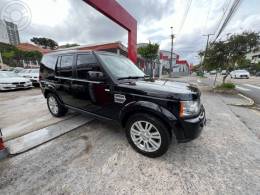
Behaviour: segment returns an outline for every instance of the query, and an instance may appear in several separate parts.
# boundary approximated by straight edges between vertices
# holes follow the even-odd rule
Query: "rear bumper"
[[[206,124],[206,116],[204,107],[203,106],[200,113],[197,117],[189,119],[185,119],[180,122],[179,127],[179,136],[177,136],[177,140],[181,143],[190,141],[198,137],[201,133],[203,128]]]

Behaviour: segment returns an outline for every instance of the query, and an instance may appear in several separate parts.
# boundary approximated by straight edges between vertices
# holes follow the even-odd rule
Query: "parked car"
[[[216,70],[212,70],[211,72],[210,70],[210,75],[214,75],[218,73],[217,72]]]
[[[40,78],[41,88],[44,96],[47,100],[47,105],[50,112],[53,116],[58,117],[65,115],[69,109],[75,110],[100,119],[105,119],[119,122],[125,129],[127,138],[130,144],[137,152],[150,157],[156,157],[160,156],[166,152],[168,148],[172,138],[176,138],[179,142],[186,142],[194,139],[200,135],[206,120],[205,111],[200,99],[201,93],[197,87],[185,83],[169,81],[153,80],[145,75],[140,69],[127,58],[114,54],[106,52],[78,51],[61,51],[44,55],[40,65]]]
[[[25,69],[23,70],[19,73],[18,74],[23,77],[28,78],[30,79],[34,87],[35,86],[39,86],[39,69]]]
[[[256,72],[256,75],[257,77],[260,76],[260,72]]]
[[[226,70],[222,70],[221,73],[221,75],[226,75],[227,73],[227,71]]]
[[[244,70],[235,70],[230,73],[231,78],[245,78],[249,79],[250,75],[250,73],[248,71]]]
[[[20,67],[16,67],[11,71],[17,74],[24,70],[24,68]]]
[[[22,89],[31,88],[32,88],[32,83],[29,79],[20,77],[16,74],[12,72],[8,71],[0,71],[0,91],[11,90],[24,88]]]

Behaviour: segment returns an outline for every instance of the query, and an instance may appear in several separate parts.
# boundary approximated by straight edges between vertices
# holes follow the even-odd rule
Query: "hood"
[[[121,86],[127,90],[132,90],[132,93],[142,95],[151,96],[155,97],[160,98],[175,100],[195,100],[199,98],[200,96],[200,92],[198,88],[188,83],[162,80],[156,80],[154,81],[137,81],[132,83],[128,83],[120,84]]]
[[[11,77],[9,78],[0,78],[0,83],[6,83],[21,82],[26,82],[31,80],[21,77]]]

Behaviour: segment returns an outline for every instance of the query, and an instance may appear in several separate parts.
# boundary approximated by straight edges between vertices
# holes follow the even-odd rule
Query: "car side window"
[[[59,63],[56,70],[57,70],[57,75],[63,77],[72,77],[72,73],[73,59],[73,55],[64,55],[59,58]]]
[[[52,71],[55,67],[57,60],[57,56],[55,55],[45,55],[47,56],[43,56],[41,63],[41,65],[45,66],[47,69],[52,69]]]
[[[101,71],[101,70],[95,57],[93,54],[78,54],[77,57],[77,67],[76,65],[77,71],[77,78],[82,79],[90,80],[90,73],[93,71]]]

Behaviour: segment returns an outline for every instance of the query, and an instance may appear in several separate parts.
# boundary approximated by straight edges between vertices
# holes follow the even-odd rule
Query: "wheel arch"
[[[166,126],[169,131],[169,132],[172,136],[172,128],[173,130],[177,120],[177,119],[172,113],[165,108],[157,104],[151,102],[143,101],[139,101],[137,102],[133,102],[129,103],[121,110],[120,114],[120,118],[122,126],[125,127],[128,119],[133,115],[139,113],[143,113],[151,115],[157,118],[163,122]]]
[[[48,94],[52,93],[53,94],[58,98],[59,104],[60,102],[63,106],[64,104],[62,100],[58,95],[53,89],[48,89],[50,88],[46,89],[45,89],[43,93],[45,98],[47,98]]]

